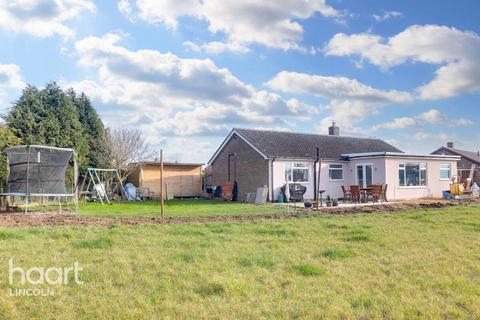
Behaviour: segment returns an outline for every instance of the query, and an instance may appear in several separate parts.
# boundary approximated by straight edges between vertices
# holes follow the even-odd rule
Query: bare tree
[[[122,182],[138,167],[146,160],[152,157],[153,153],[149,152],[149,146],[139,129],[131,129],[126,128],[122,129],[107,129],[102,139],[105,150],[105,156],[109,163],[119,172]]]

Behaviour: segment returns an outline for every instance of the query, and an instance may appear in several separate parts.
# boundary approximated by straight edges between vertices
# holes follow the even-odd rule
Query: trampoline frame
[[[27,165],[26,174],[26,192],[6,192],[0,193],[0,197],[1,196],[7,197],[7,209],[9,206],[9,197],[14,197],[16,196],[25,197],[25,213],[28,213],[28,204],[31,197],[58,197],[58,200],[60,211],[62,210],[61,207],[60,197],[66,197],[64,198],[72,197],[75,208],[75,212],[79,211],[78,210],[78,189],[79,171],[77,159],[77,154],[73,148],[62,148],[50,146],[38,145],[20,145],[16,146],[10,147],[4,149],[3,152],[10,150],[21,149],[28,149]],[[68,151],[73,153],[69,160],[73,160],[74,180],[74,186],[73,193],[30,193],[28,188],[29,186],[30,157],[32,148],[56,150],[63,151]],[[9,160],[7,155],[7,184],[10,176],[10,165]],[[68,207],[68,199],[67,202]]]

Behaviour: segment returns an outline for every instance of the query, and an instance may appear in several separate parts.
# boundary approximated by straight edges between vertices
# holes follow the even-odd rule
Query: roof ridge
[[[477,154],[478,151],[465,150],[463,149],[453,148],[443,147],[447,149],[454,150],[463,152],[474,153],[472,154]]]
[[[238,131],[236,130],[257,131],[263,132],[280,133],[284,133],[297,135],[318,136],[323,137],[344,138],[354,139],[371,140],[378,140],[382,141],[384,140],[380,138],[366,137],[344,136],[331,135],[325,134],[306,133],[296,132],[287,131],[275,130],[261,129],[241,128],[233,128],[233,130]]]

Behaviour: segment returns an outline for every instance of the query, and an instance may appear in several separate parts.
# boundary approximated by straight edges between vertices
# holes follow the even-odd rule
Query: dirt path
[[[258,215],[214,216],[180,217],[167,217],[163,219],[159,217],[91,217],[71,214],[59,213],[0,213],[0,227],[27,227],[50,226],[100,226],[123,225],[160,224],[219,222],[254,221],[289,219],[312,216],[323,215],[341,215],[375,213],[401,211],[415,209],[441,208],[462,205],[466,205],[479,202],[472,202],[426,201],[408,202],[370,206],[363,206],[344,208],[326,208],[316,211],[312,210],[298,209],[294,212],[286,213]]]

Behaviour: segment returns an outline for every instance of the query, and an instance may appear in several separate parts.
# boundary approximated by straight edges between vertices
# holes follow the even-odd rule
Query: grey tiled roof
[[[460,156],[468,159],[478,164],[480,164],[480,156],[478,152],[475,152],[446,147],[442,147],[431,153],[434,154],[441,154],[443,149],[444,150],[450,151],[450,152]]]
[[[320,157],[324,159],[340,159],[342,154],[372,152],[402,152],[402,151],[380,139],[351,137],[296,133],[276,131],[258,130],[235,128],[234,130],[268,157],[291,158],[316,158],[316,148],[320,147]]]

